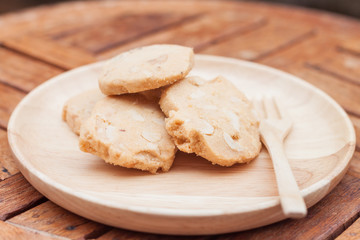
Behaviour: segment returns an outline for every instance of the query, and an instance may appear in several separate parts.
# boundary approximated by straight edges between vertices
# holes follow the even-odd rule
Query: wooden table
[[[0,237],[31,239],[56,239],[60,237],[75,239],[82,238],[105,239],[154,239],[185,238],[146,234],[108,227],[88,220],[73,214],[50,202],[34,189],[23,177],[14,163],[7,141],[6,130],[10,114],[20,100],[35,87],[53,76],[81,65],[108,58],[133,47],[154,43],[175,43],[194,47],[197,53],[220,55],[253,61],[283,70],[298,76],[323,90],[340,103],[349,115],[356,129],[357,135],[357,147],[348,173],[337,187],[321,201],[310,209],[307,218],[299,220],[287,220],[268,226],[244,232],[213,236],[190,237],[190,239],[330,239],[339,236],[339,239],[360,239],[360,231],[360,137],[360,21],[342,16],[311,10],[264,4],[216,1],[93,1],[87,2],[66,3],[36,8],[0,16],[0,220]]]

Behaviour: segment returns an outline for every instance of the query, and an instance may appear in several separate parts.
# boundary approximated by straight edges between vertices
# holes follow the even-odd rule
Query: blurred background
[[[360,0],[262,0],[260,1],[292,5],[296,5],[310,8],[319,9],[325,10],[350,16],[360,18]],[[2,0],[0,3],[0,14],[39,5],[60,2],[71,1],[73,0],[14,0],[8,1]],[[255,2],[259,0],[244,0],[247,1],[251,1]]]

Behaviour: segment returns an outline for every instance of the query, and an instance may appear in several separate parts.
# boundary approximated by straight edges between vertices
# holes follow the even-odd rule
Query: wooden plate
[[[155,175],[135,170],[111,166],[95,156],[81,152],[78,148],[78,138],[61,119],[62,106],[68,98],[85,90],[97,87],[97,75],[103,63],[101,62],[78,68],[60,75],[44,83],[25,97],[13,113],[8,126],[9,142],[21,171],[28,181],[45,196],[57,204],[84,217],[106,224],[118,227],[147,232],[169,234],[215,234],[249,229],[272,223],[284,219],[280,206],[272,164],[264,148],[259,157],[249,164],[233,166],[229,168],[214,166],[202,158],[178,152],[173,166],[170,172]],[[308,207],[312,206],[332,190],[345,174],[355,146],[355,135],[353,127],[347,115],[337,103],[320,90],[293,76],[274,69],[253,63],[220,57],[197,55],[194,69],[191,74],[211,78],[221,74],[230,80],[251,98],[257,95],[274,95],[280,99],[287,108],[294,121],[294,127],[286,141],[286,153]]]

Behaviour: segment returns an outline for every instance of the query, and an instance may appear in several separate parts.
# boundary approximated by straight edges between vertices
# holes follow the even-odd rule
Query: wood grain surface
[[[85,228],[73,228],[71,238],[128,239],[181,239],[185,237],[160,236],[134,232],[119,229],[103,228],[90,221],[79,220],[65,210],[54,207],[30,186],[17,170],[9,151],[5,133],[9,116],[16,105],[30,90],[51,77],[80,65],[112,56],[126,49],[155,42],[180,43],[195,47],[196,52],[227,56],[254,61],[284,70],[300,77],[323,90],[341,104],[351,118],[357,133],[357,147],[347,175],[339,185],[321,201],[310,209],[308,217],[301,220],[288,220],[265,227],[245,232],[214,236],[188,237],[192,239],[287,239],[291,238],[306,239],[331,239],[339,236],[339,239],[357,239],[360,221],[356,221],[360,213],[359,205],[360,173],[360,86],[359,82],[360,70],[360,48],[358,43],[360,38],[360,21],[353,19],[323,12],[257,3],[216,1],[90,1],[56,4],[12,13],[0,16],[0,164],[1,170],[0,193],[0,216],[4,222],[0,222],[1,232],[5,232],[8,239],[18,238],[29,239],[50,239],[60,237],[67,231],[55,231],[53,227],[66,228],[68,223],[84,223]],[[49,214],[42,214],[41,221],[31,221],[26,213],[37,209],[48,210]],[[46,223],[55,221],[61,219],[60,224],[45,228]],[[137,27],[128,26],[138,20]],[[228,12],[224,16],[218,12]],[[215,20],[221,23],[214,25]],[[9,223],[15,219],[17,223]],[[88,236],[95,231],[100,232]]]
[[[54,235],[65,237],[73,239],[88,238],[94,238],[102,234],[109,229],[109,227],[96,223],[78,216],[69,212],[49,201],[47,201],[20,214],[8,220],[9,223],[25,226],[28,228],[50,233]]]

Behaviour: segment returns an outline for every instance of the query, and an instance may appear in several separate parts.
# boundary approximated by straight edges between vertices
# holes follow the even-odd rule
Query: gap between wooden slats
[[[144,14],[133,14],[123,15],[101,22],[93,24],[88,28],[80,30],[70,35],[58,37],[56,39],[60,44],[77,47],[96,54],[136,39],[142,36],[149,35],[168,28],[198,18],[199,14],[187,16],[183,16],[182,14],[172,13],[150,13]]]
[[[25,211],[47,200],[44,197],[30,185],[20,173],[18,173],[0,182],[0,220],[5,220],[14,216],[21,212]]]
[[[335,239],[337,240],[356,240],[360,239],[360,218],[358,218],[355,222],[342,233]]]
[[[360,57],[360,45],[359,38],[360,40],[360,35],[358,32],[358,36],[354,37],[350,37],[340,43],[337,47],[339,51],[343,51],[348,53],[351,54],[356,55],[354,56]]]
[[[38,59],[30,55],[27,55],[21,52],[15,51],[4,47],[0,47],[0,81],[7,85],[15,88],[23,92],[28,92],[41,83],[47,80],[52,77],[57,75],[63,72],[64,70],[54,66],[47,63],[43,59]]]
[[[45,240],[64,240],[64,238],[59,237],[43,232],[36,231],[32,229],[28,229],[23,226],[20,226],[13,224],[1,221],[0,222],[0,226],[1,238],[4,239],[19,239],[26,240],[30,239]]]
[[[24,35],[19,37],[7,39],[3,40],[3,45],[8,48],[27,55],[57,67],[63,70],[67,70],[83,65],[91,63],[96,61],[96,58],[92,54],[85,51],[76,47],[69,46],[65,46],[56,42],[51,39],[42,38],[37,36],[32,36]]]
[[[131,42],[112,49],[103,53],[98,56],[99,59],[105,59],[127,50],[137,47],[151,44],[160,43],[178,44],[193,47],[197,51],[206,46],[213,43],[237,34],[241,34],[244,32],[251,31],[265,24],[266,20],[262,17],[258,15],[253,15],[246,13],[241,13],[229,10],[227,11],[207,13],[200,17],[193,20],[165,30],[163,31],[139,38]]]
[[[45,232],[59,236],[73,239],[86,238],[95,238],[102,235],[110,229],[110,227],[88,220],[72,213],[60,207],[49,201],[47,201],[9,219],[6,221],[8,222],[24,226],[31,229],[36,229],[34,230]]]
[[[223,55],[229,57],[237,58],[254,61],[259,60],[262,58],[267,57],[282,50],[296,45],[307,39],[312,37],[315,32],[312,26],[303,25],[298,23],[284,22],[271,19],[260,28],[247,32],[242,35],[235,36],[224,41],[209,46],[201,51],[201,53],[216,55]]]
[[[24,93],[17,90],[9,86],[0,83],[0,125],[2,129],[6,129],[7,127],[8,121],[12,112],[15,108],[16,106],[25,95]]]
[[[7,133],[4,129],[0,129],[0,182],[18,173],[19,173],[19,171],[16,165],[11,152],[9,144],[8,145]]]
[[[334,48],[328,51],[323,54],[316,56],[312,59],[309,59],[306,63],[308,66],[317,70],[341,79],[350,83],[360,86],[360,57],[353,54],[349,54],[348,52],[340,51]]]

